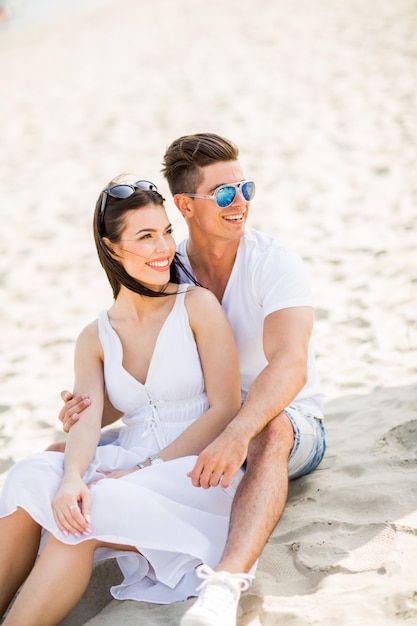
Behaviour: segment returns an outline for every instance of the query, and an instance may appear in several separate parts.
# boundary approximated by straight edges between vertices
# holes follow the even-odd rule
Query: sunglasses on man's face
[[[136,189],[139,189],[147,191],[153,191],[158,192],[157,186],[153,183],[149,181],[145,180],[139,180],[132,184],[120,184],[114,185],[103,190],[102,203],[101,202],[100,215],[102,220],[103,218],[108,195],[109,196],[120,199],[125,199],[129,197],[134,193]]]
[[[241,181],[243,182],[226,184],[217,187],[212,195],[200,194],[196,194],[185,192],[181,194],[192,198],[214,199],[216,203],[220,208],[226,208],[234,202],[239,189],[245,201],[251,201],[255,194],[256,187],[254,181]]]

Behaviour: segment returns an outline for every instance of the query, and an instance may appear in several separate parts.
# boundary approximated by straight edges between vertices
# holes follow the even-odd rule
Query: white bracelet
[[[145,464],[148,460],[149,464],[148,466],[153,465],[164,462],[165,461],[161,457],[156,454],[148,458],[145,462],[141,462],[136,465],[140,469],[147,467]]]
[[[150,465],[154,465],[157,464],[165,462],[163,461],[165,460],[160,457],[157,454],[150,457],[149,458]]]

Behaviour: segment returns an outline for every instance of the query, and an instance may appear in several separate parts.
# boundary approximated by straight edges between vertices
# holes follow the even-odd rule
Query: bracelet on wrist
[[[165,461],[159,455],[155,454],[150,457],[149,458],[150,465],[154,465],[157,464],[162,463]]]
[[[150,457],[143,462],[137,463],[137,468],[142,469],[149,466],[164,462],[164,458],[163,460],[159,455],[155,454]]]

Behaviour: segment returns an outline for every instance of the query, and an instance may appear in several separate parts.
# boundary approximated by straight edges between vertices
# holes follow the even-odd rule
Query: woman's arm
[[[64,402],[64,406],[60,410],[58,417],[61,422],[64,432],[68,433],[73,425],[78,421],[79,421],[80,415],[86,407],[90,406],[91,401],[86,393],[80,393],[78,394],[65,390],[61,392],[61,397]],[[123,413],[114,408],[110,401],[105,390],[104,401],[104,406],[101,425],[103,427],[113,424],[123,416]]]
[[[188,290],[185,299],[191,328],[195,338],[202,366],[206,390],[209,402],[209,409],[174,441],[157,454],[165,461],[189,455],[199,455],[202,450],[218,436],[237,413],[241,404],[240,378],[237,351],[231,327],[218,301],[212,293],[202,288],[194,287]],[[105,475],[117,478],[138,470],[136,466],[128,470],[103,473]],[[84,416],[95,402],[83,409],[83,418],[71,426],[71,432],[84,420]],[[212,476],[211,485],[215,482],[216,477]],[[150,463],[144,459],[145,466]],[[220,474],[216,481],[220,481]]]
[[[237,351],[233,334],[229,323],[218,301],[212,293],[202,288],[195,287],[187,291],[185,303],[187,308],[191,328],[194,334],[202,366],[210,408],[197,420],[184,431],[178,438],[159,453],[160,457],[166,460],[188,455],[197,455],[222,432],[225,427],[235,416],[241,404],[240,378]]]
[[[88,487],[82,482],[82,478],[95,452],[99,440],[104,399],[103,355],[98,336],[97,321],[84,329],[77,341],[75,351],[75,391],[82,389],[87,392],[92,401],[90,406],[84,410],[83,418],[72,427],[67,440],[64,462],[64,475],[53,504],[54,515],[58,524],[63,532],[80,533],[88,532],[90,507],[90,493]]]
[[[241,404],[240,377],[236,344],[231,327],[216,297],[210,291],[197,287],[188,289],[185,299],[190,325],[195,338],[202,366],[206,390],[209,402],[209,409],[170,444],[159,452],[158,456],[165,461],[189,455],[197,455],[219,435],[239,411]],[[136,466],[128,470],[120,470],[112,472],[102,472],[107,476],[118,478],[138,470]],[[211,485],[220,480],[222,474],[212,474]],[[145,466],[150,465],[149,460],[143,460]]]

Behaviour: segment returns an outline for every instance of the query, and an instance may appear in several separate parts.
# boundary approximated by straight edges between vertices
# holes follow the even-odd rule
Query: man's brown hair
[[[164,154],[162,173],[167,180],[172,195],[179,193],[195,193],[203,178],[202,167],[221,161],[232,161],[238,159],[238,148],[233,142],[216,134],[210,133],[199,133],[191,135],[183,136],[173,141]]]

